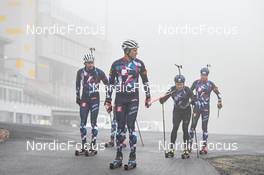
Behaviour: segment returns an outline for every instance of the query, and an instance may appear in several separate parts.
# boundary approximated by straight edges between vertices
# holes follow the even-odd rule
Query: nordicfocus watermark
[[[238,35],[239,31],[238,30],[238,26],[213,26],[204,24],[196,25],[187,24],[183,25],[173,25],[163,24],[159,24],[158,27],[158,34],[161,35],[166,35],[170,36],[177,35],[183,35],[202,36],[231,36]]]
[[[238,143],[234,142],[230,143],[229,141],[228,143],[222,142],[208,142],[207,145],[209,151],[237,151],[238,149]],[[186,143],[183,143],[177,142],[174,144],[166,142],[164,144],[164,142],[160,140],[158,143],[159,152],[160,151],[162,151],[167,150],[172,148],[176,150],[184,150],[186,147]],[[204,141],[201,141],[197,143],[199,144],[193,143],[191,147],[188,144],[187,148],[192,150],[196,150],[203,147],[204,143]]]
[[[82,143],[79,143],[72,140],[69,140],[65,142],[61,142],[58,140],[54,139],[53,141],[47,142],[33,140],[31,141],[26,141],[26,150],[29,151],[67,151],[74,150],[72,149],[78,150],[82,149]],[[97,143],[96,145],[92,145],[88,143],[87,142],[84,146],[84,149],[88,149],[87,150],[91,148],[94,150],[101,151],[105,150],[105,143]]]
[[[53,35],[57,34],[62,35],[105,35],[105,26],[103,25],[87,25],[83,26],[72,24],[64,25],[54,24],[49,26],[45,26],[31,25],[27,24],[26,27],[26,34],[29,35]]]
[[[104,92],[111,90],[109,91],[122,92],[131,93],[139,91],[145,92],[146,91],[151,90],[152,93],[163,93],[168,91],[173,85],[171,84],[146,84],[136,83],[132,83],[128,85],[116,84],[118,85],[113,85],[105,86],[107,85],[100,86],[97,84],[96,84],[93,83],[89,85],[89,88],[91,93],[97,92],[101,92],[106,93]]]

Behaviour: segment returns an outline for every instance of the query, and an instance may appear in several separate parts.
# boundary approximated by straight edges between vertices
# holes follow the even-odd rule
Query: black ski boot
[[[95,140],[94,142],[93,140],[91,143],[90,149],[88,150],[88,154],[85,156],[93,156],[97,155],[96,144]]]
[[[124,169],[127,170],[133,169],[136,168],[137,165],[136,160],[136,153],[134,152],[130,152],[128,164],[124,165]]]
[[[78,156],[83,155],[88,156],[89,153],[87,152],[89,152],[87,146],[85,142],[83,142],[82,145],[81,149],[79,149],[75,150],[75,156]]]
[[[182,159],[186,159],[190,158],[189,152],[186,148],[183,152],[183,154],[181,156]]]
[[[123,156],[121,152],[117,152],[117,154],[115,160],[112,161],[114,162],[110,163],[109,168],[112,169],[120,168],[122,165]]]
[[[167,152],[165,152],[165,158],[173,158],[175,155],[175,150],[173,149],[171,149]]]

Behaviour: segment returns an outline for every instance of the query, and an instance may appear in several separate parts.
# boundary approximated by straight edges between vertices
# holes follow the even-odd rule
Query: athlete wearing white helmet
[[[76,102],[80,107],[80,119],[81,117],[80,125],[80,129],[82,144],[82,148],[80,152],[88,152],[92,154],[96,154],[96,152],[93,148],[96,144],[96,138],[98,134],[97,120],[99,109],[100,100],[99,91],[99,83],[102,81],[108,87],[108,80],[104,72],[100,69],[94,66],[94,61],[95,59],[92,49],[90,53],[84,55],[83,60],[85,66],[78,70],[76,78]],[[90,111],[92,134],[91,145],[90,150],[85,150],[87,142],[86,137],[87,139],[87,130],[86,126],[87,122],[87,118]],[[82,88],[82,93],[81,91]]]
[[[124,56],[113,63],[110,70],[109,78],[109,82],[110,86],[115,88],[111,88],[110,89],[105,101],[106,108],[108,112],[112,112],[112,100],[111,96],[114,89],[116,91],[115,102],[115,108],[114,108],[117,121],[117,130],[116,134],[117,146],[117,150],[116,157],[112,163],[109,164],[111,169],[119,167],[122,165],[123,155],[122,151],[123,145],[125,138],[126,126],[129,133],[129,137],[130,151],[129,157],[128,166],[132,167],[136,167],[136,150],[137,136],[135,130],[135,123],[137,116],[139,105],[139,87],[138,85],[139,77],[141,77],[144,87],[146,97],[145,104],[147,108],[150,106],[150,91],[148,83],[147,71],[143,61],[137,58],[138,43],[133,40],[127,40],[122,43],[122,48],[124,52]]]

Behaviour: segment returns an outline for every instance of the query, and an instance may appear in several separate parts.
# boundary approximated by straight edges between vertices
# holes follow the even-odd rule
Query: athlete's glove
[[[76,97],[76,102],[79,106],[81,104],[81,100],[80,97]]]
[[[105,108],[108,113],[111,113],[112,111],[112,105],[111,100],[106,100],[104,104]]]
[[[218,109],[221,109],[223,107],[222,102],[221,100],[218,100],[218,104],[217,105]]]
[[[146,97],[145,102],[145,107],[148,108],[151,106],[151,98],[150,97]]]
[[[160,98],[159,100],[160,104],[163,104],[165,102],[164,98]]]

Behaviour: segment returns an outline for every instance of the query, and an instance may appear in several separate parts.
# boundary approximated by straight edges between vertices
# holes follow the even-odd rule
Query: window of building
[[[22,96],[21,91],[16,90],[12,89],[9,89],[8,96],[9,94],[9,101],[14,102],[21,102],[22,100]]]
[[[2,87],[0,87],[0,100],[6,100],[6,89]]]
[[[2,45],[0,45],[0,59],[3,59],[4,57],[4,46]]]

